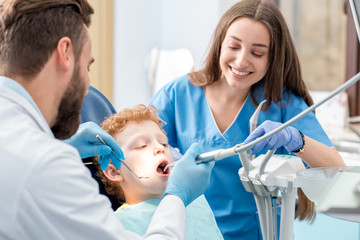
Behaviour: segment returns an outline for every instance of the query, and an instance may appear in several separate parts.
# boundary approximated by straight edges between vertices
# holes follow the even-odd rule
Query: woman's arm
[[[317,141],[309,137],[305,136],[305,143],[302,150],[300,152],[296,153],[295,154],[307,163],[311,168],[316,167],[341,166],[345,166],[345,164],[343,160],[340,155],[334,147],[329,147],[324,144]]]
[[[251,154],[255,154],[263,150],[273,150],[284,146],[286,150],[294,153],[303,160],[311,167],[345,166],[345,164],[341,157],[335,148],[326,146],[326,145],[311,138],[306,136],[305,135],[303,140],[301,132],[290,125],[275,134],[255,145],[251,150]],[[245,145],[266,134],[279,127],[281,123],[269,121],[265,121],[249,135],[243,144]]]

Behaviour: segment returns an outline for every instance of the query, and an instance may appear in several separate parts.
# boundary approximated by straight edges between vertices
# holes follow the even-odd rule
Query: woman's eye
[[[161,144],[165,147],[169,147],[169,145],[170,144],[166,143]]]
[[[233,50],[237,50],[239,48],[234,46],[229,46],[229,48]]]
[[[264,54],[263,53],[253,52],[251,53],[256,57],[262,57]]]

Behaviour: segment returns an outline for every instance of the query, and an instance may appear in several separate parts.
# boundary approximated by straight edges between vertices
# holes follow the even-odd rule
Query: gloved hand
[[[273,150],[278,148],[284,146],[287,151],[291,152],[300,148],[303,146],[303,141],[299,131],[291,126],[288,126],[279,132],[257,144],[251,149],[251,154],[255,154],[262,150]],[[276,128],[283,124],[278,122],[273,122],[268,120],[264,122],[251,133],[242,144],[245,145],[266,134]]]
[[[174,162],[175,162],[181,159],[183,156],[181,153],[174,148],[170,146],[170,149],[173,155],[173,158]]]
[[[102,170],[105,170],[112,159],[112,162],[116,168],[120,168],[121,162],[111,153],[111,148],[120,159],[124,159],[124,155],[119,145],[114,138],[93,122],[87,122],[80,125],[78,131],[70,138],[63,141],[71,145],[77,149],[80,154],[81,158],[85,158],[95,156],[99,156],[99,162]],[[109,146],[102,144],[99,139],[95,138],[98,134]]]
[[[189,204],[195,199],[204,193],[210,182],[210,177],[211,171],[214,165],[214,162],[201,164],[196,164],[195,161],[196,158],[199,154],[200,149],[198,144],[194,142],[185,154],[176,164],[173,168],[170,174],[165,191],[164,196],[167,194],[172,194],[177,196],[183,201],[185,206]]]

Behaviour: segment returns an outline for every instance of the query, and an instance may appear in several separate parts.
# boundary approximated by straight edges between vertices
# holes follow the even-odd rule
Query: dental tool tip
[[[167,172],[165,171],[170,167],[174,167],[175,163],[175,162],[171,163],[170,163],[166,165],[163,171],[163,172]]]

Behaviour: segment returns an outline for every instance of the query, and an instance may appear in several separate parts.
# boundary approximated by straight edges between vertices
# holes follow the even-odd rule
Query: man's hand
[[[77,132],[70,138],[63,141],[71,145],[77,149],[80,154],[81,158],[93,157],[94,156],[100,156],[99,161],[102,170],[105,170],[109,164],[111,160],[116,168],[120,168],[121,162],[115,157],[111,151],[112,150],[120,159],[124,159],[123,153],[115,139],[106,132],[96,124],[92,122],[88,122],[81,124]],[[105,141],[107,145],[102,144],[98,138],[95,136],[98,135]]]
[[[199,154],[199,145],[195,143],[191,145],[191,146],[180,160],[176,164],[172,170],[170,174],[164,196],[167,194],[172,194],[177,196],[183,201],[185,206],[189,204],[195,199],[204,193],[208,186],[210,182],[210,177],[214,162],[201,164],[196,164],[195,161],[196,158]]]

